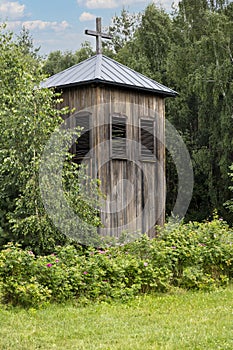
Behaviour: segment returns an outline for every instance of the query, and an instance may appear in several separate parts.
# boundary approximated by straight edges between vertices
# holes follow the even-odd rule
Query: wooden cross
[[[89,30],[85,30],[85,34],[93,36],[97,37],[96,38],[96,53],[98,54],[102,54],[102,38],[107,39],[112,39],[112,36],[108,35],[109,34],[102,33],[102,28],[101,19],[102,18],[98,17],[96,19],[96,31]]]

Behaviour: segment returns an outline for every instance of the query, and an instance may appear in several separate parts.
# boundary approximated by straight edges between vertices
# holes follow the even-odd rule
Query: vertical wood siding
[[[111,228],[114,235],[120,235],[123,228],[131,232],[147,232],[151,237],[155,235],[154,224],[164,225],[165,216],[165,148],[164,144],[165,124],[164,99],[157,95],[140,92],[134,90],[130,91],[112,87],[90,85],[86,86],[63,89],[63,100],[62,107],[66,106],[77,111],[87,111],[91,113],[90,117],[92,145],[91,158],[84,161],[88,166],[88,171],[91,176],[101,179],[101,188],[106,197],[102,205],[101,218],[105,228]],[[127,159],[111,159],[110,124],[112,116],[126,116],[127,124],[127,139],[131,141],[127,145]],[[140,118],[155,121],[155,145],[156,155],[155,160],[151,159],[145,160],[141,158],[139,145],[140,137]],[[131,140],[137,141],[132,145]],[[156,216],[156,222],[152,222]]]

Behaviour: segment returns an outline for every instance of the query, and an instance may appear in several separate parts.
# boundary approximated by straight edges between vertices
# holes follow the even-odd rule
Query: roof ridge
[[[95,73],[95,79],[99,79],[101,78],[101,74],[102,60],[102,54],[97,54],[99,55],[96,55]]]

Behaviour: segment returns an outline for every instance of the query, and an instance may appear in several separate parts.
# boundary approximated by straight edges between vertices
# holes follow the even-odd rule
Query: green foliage
[[[215,207],[229,222],[233,222],[233,216],[224,208],[223,203],[230,199],[228,169],[232,161],[232,132],[233,128],[232,109],[232,88],[233,70],[232,66],[233,10],[232,2],[221,0],[212,1],[208,0],[195,1],[191,0],[182,0],[172,14],[168,15],[162,8],[158,8],[153,3],[147,6],[142,14],[132,14],[123,8],[120,16],[114,16],[108,30],[113,36],[113,40],[104,42],[104,52],[118,61],[178,91],[180,95],[175,99],[166,101],[166,115],[169,121],[178,129],[187,145],[193,163],[195,182],[193,197],[186,220],[202,220],[210,215]],[[85,42],[77,52],[52,52],[45,61],[43,65],[44,72],[51,75],[69,67],[89,57],[94,54],[89,43]],[[167,212],[170,213],[176,199],[178,182],[174,163],[168,155],[167,168]],[[21,33],[21,41],[32,54],[32,44],[28,33]]]
[[[223,204],[226,206],[232,213],[233,211],[233,198],[230,199]],[[230,171],[229,176],[232,183],[233,180],[233,163],[230,167]],[[233,185],[229,186],[230,191],[233,192],[233,186],[231,186]]]
[[[35,256],[32,251],[22,250],[19,246],[9,243],[0,254],[0,279],[2,298],[4,302],[27,307],[44,305],[48,302],[62,302],[66,300],[77,300],[81,303],[85,303],[91,300],[96,301],[109,301],[113,299],[125,300],[140,293],[165,292],[175,287],[190,289],[202,289],[207,290],[226,285],[233,277],[233,233],[221,219],[215,218],[212,222],[199,223],[195,222],[184,225],[170,224],[161,230],[157,238],[151,240],[146,235],[133,242],[115,247],[107,247],[99,250],[79,248],[72,246],[57,247],[54,253],[46,256]]]
[[[20,305],[30,307],[44,306],[50,298],[50,292],[47,286],[43,287],[37,280],[36,275],[36,267],[34,262],[35,258],[33,253],[25,251],[12,244],[8,244],[7,248],[1,255],[0,268],[2,294],[4,302],[14,305]]]
[[[13,33],[7,32],[3,25],[0,29],[0,64],[1,68],[0,77],[0,102],[1,106],[0,115],[0,129],[2,130],[0,139],[0,224],[2,233],[0,237],[0,248],[9,241],[17,242],[37,253],[47,253],[53,250],[57,244],[64,244],[69,241],[65,235],[66,232],[61,233],[54,225],[48,216],[41,199],[39,183],[39,171],[45,146],[56,128],[62,123],[62,116],[68,112],[66,108],[59,110],[55,107],[59,101],[60,96],[50,89],[42,89],[38,86],[44,78],[40,61],[32,55],[31,50],[27,53],[25,47],[30,46],[24,37],[24,45],[19,45],[19,41],[13,39]],[[79,215],[81,219],[80,230],[83,236],[93,226],[94,235],[96,226],[100,224],[96,207],[99,196],[98,183],[89,180],[84,171],[79,171],[77,164],[72,163],[72,158],[67,149],[61,149],[61,145],[54,145],[53,153],[53,162],[63,157],[64,161],[61,184],[64,188],[64,194],[68,204],[72,207],[75,214]],[[65,143],[80,135],[78,130],[66,131],[57,131],[58,139]],[[59,174],[55,173],[45,184],[47,191],[51,190],[53,183],[59,180]],[[88,198],[87,193],[83,188],[90,183],[91,194]],[[60,201],[55,200],[53,204],[59,209]],[[56,166],[52,163],[49,167]],[[77,236],[80,232],[74,232]],[[57,210],[58,216],[61,211]],[[64,215],[61,219],[66,220]]]
[[[228,168],[231,163],[232,153],[232,136],[233,124],[231,107],[233,70],[232,66],[232,37],[233,29],[231,17],[233,8],[224,1],[209,2],[204,0],[199,2],[187,0],[179,2],[179,8],[173,19],[173,25],[174,39],[167,60],[167,75],[169,84],[179,92],[180,96],[176,100],[168,101],[168,118],[183,134],[193,161],[195,180],[194,192],[189,212],[189,218],[201,220],[209,215],[213,209],[217,208],[220,213],[232,221],[232,216],[228,215],[222,205],[230,197],[228,172]]]
[[[46,214],[40,197],[38,172],[44,147],[52,132],[61,122],[61,115],[67,111],[58,111],[55,107],[59,97],[52,90],[38,89],[39,84],[44,77],[42,70],[51,75],[94,54],[87,42],[75,53],[52,53],[43,65],[36,56],[29,34],[24,31],[17,40],[13,40],[13,35],[2,26],[0,36],[0,92],[0,131],[0,247],[9,241],[18,242],[25,248],[32,249],[37,257],[15,245],[9,245],[0,254],[0,281],[3,299],[13,305],[36,306],[52,301],[61,302],[68,299],[89,300],[105,300],[129,297],[138,293],[169,290],[172,286],[186,288],[207,289],[226,284],[232,277],[232,232],[226,224],[218,219],[201,224],[196,222],[178,226],[169,224],[160,233],[157,239],[150,240],[146,237],[119,248],[109,248],[99,251],[76,251],[72,245],[55,250],[57,245],[65,245],[71,241],[56,229]],[[214,207],[222,210],[222,203],[230,198],[228,168],[232,161],[232,74],[232,4],[227,5],[227,1],[200,1],[184,0],[179,2],[179,9],[170,17],[163,11],[152,4],[147,7],[143,15],[137,18],[136,26],[131,27],[135,17],[123,10],[121,18],[116,18],[110,31],[116,35],[113,44],[105,48],[117,60],[177,90],[180,95],[176,100],[168,101],[167,117],[181,133],[189,149],[193,162],[195,174],[195,190],[188,217],[201,218],[209,216]],[[80,231],[85,235],[91,223],[93,229],[100,224],[95,204],[99,194],[95,183],[89,184],[93,197],[88,198],[79,183],[89,181],[72,161],[68,153],[63,170],[63,187],[67,201],[82,220]],[[170,210],[176,194],[176,188],[174,164],[168,160],[168,203]],[[232,199],[227,204],[232,210]],[[81,234],[74,231],[74,238]],[[44,255],[55,251],[55,255]]]
[[[112,48],[112,53],[113,58],[146,75],[176,90],[180,95],[175,99],[167,99],[166,104],[166,117],[181,134],[189,150],[193,165],[195,181],[192,201],[188,211],[187,220],[195,220],[200,221],[209,216],[215,207],[229,222],[233,223],[233,216],[223,208],[223,203],[230,198],[228,169],[232,162],[233,121],[232,116],[232,92],[233,68],[232,64],[233,12],[232,3],[224,0],[214,1],[200,0],[202,1],[182,0],[170,16],[162,9],[150,4],[136,22],[137,26],[128,27],[130,15],[117,17],[113,32],[115,37],[123,39],[117,49]],[[167,170],[167,212],[170,213],[176,200],[178,183],[174,163],[168,153]],[[121,35],[122,29],[126,26],[127,39]]]
[[[154,4],[150,4],[145,10],[143,14],[135,15],[129,13],[125,10],[122,11],[121,16],[114,17],[113,23],[109,28],[110,34],[113,34],[113,43],[106,43],[107,48],[111,50],[108,54],[112,55],[114,59],[152,78],[165,83],[166,69],[165,64],[170,45],[171,37],[171,20],[168,14],[162,9],[157,8]]]
[[[229,222],[233,222],[233,216],[224,208],[223,203],[232,198],[229,190],[230,182],[228,175],[228,169],[232,162],[233,121],[232,116],[232,88],[233,70],[232,66],[233,10],[232,2],[221,0],[212,1],[208,0],[182,0],[175,11],[169,15],[161,8],[156,7],[153,3],[147,6],[142,14],[132,14],[123,8],[120,16],[114,16],[112,22],[107,31],[113,35],[113,40],[104,42],[104,53],[124,64],[178,91],[179,95],[176,99],[167,99],[166,104],[166,117],[180,132],[189,150],[194,170],[195,182],[192,202],[189,208],[187,219],[200,221],[211,215],[215,207]],[[85,42],[79,50],[73,53],[56,51],[50,54],[43,64],[43,71],[51,75],[69,67],[89,57],[94,54],[89,43]],[[170,214],[177,195],[178,182],[174,163],[168,153],[167,170],[167,212]],[[32,53],[31,40],[27,33],[21,34],[21,41]]]
[[[112,39],[103,43],[104,51],[107,54],[111,56],[118,53],[126,44],[132,40],[139,24],[141,19],[141,14],[131,14],[124,7],[121,12],[120,16],[113,16],[111,25],[108,28],[108,32],[112,37]]]
[[[138,29],[138,35],[139,37],[141,50],[146,57],[149,63],[150,71],[150,76],[155,79],[164,83],[166,82],[166,62],[167,56],[171,46],[171,42],[173,38],[172,27],[172,22],[168,14],[162,9],[157,8],[153,3],[148,5],[142,17],[141,25]]]
[[[29,55],[33,57],[31,58],[38,58],[39,60],[39,53],[40,47],[35,48],[33,43],[33,39],[31,35],[30,34],[29,30],[24,27],[23,27],[20,32],[18,36],[17,34],[17,38],[16,42],[20,49],[25,55]]]

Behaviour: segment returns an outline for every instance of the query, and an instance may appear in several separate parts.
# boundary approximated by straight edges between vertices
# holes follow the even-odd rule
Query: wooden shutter
[[[154,127],[154,121],[153,121],[146,119],[141,119],[140,135],[141,153],[141,157],[144,159],[154,159],[155,153],[155,146]]]
[[[88,114],[81,114],[76,117],[76,126],[79,126],[83,128],[81,132],[81,136],[77,139],[76,144],[76,157],[77,159],[81,159],[85,157],[86,155],[90,150],[90,115]]]
[[[126,158],[126,117],[119,116],[112,116],[111,133],[112,154],[113,159],[114,158]]]

